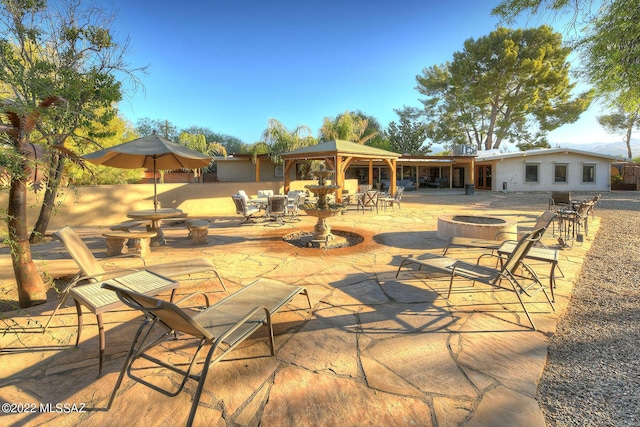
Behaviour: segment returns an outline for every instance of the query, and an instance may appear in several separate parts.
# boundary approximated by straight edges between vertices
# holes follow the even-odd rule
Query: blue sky
[[[140,76],[145,89],[119,103],[122,115],[133,122],[144,117],[159,120],[166,119],[181,128],[196,125],[237,137],[249,144],[259,140],[270,118],[276,118],[289,129],[302,125],[308,125],[316,136],[324,117],[333,117],[342,112],[360,110],[377,118],[383,128],[398,117],[393,110],[404,105],[419,106],[415,77],[425,68],[451,60],[454,52],[461,50],[465,39],[482,37],[495,29],[498,20],[489,14],[497,0],[461,0],[439,1],[422,0],[228,1],[187,1],[183,2],[122,0],[97,0],[98,4],[117,13],[113,26],[119,39],[130,38],[130,64],[135,67],[149,65],[149,74]],[[620,139],[606,134],[594,120],[599,109],[592,107],[578,123],[566,126],[550,135],[552,145],[568,142],[606,142]]]

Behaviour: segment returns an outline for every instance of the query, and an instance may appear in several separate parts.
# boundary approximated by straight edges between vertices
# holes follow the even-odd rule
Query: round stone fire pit
[[[438,223],[437,234],[439,238],[448,240],[452,237],[463,237],[494,240],[505,240],[517,238],[517,223],[514,221],[492,216],[457,215],[451,216],[439,216]],[[504,234],[499,235],[502,231]]]

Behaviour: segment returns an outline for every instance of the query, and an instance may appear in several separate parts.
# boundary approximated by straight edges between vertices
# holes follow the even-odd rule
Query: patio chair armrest
[[[192,298],[193,297],[200,295],[204,296],[206,307],[210,307],[210,301],[208,296],[206,292],[202,291],[196,291],[184,297],[179,300],[174,302],[174,304],[179,305],[183,302],[188,300]]]
[[[99,261],[101,262],[105,262],[110,261],[114,259],[121,258],[126,258],[130,257],[135,258],[139,258],[142,260],[143,266],[147,267],[146,266],[146,262],[144,258],[144,257],[139,254],[131,253],[127,253],[129,254],[124,254],[112,256],[109,257]]]
[[[498,260],[502,260],[506,259],[504,257],[497,254],[491,253],[487,253],[481,255],[477,258],[476,265],[480,266],[480,262],[483,258],[487,257],[492,258],[497,258]]]

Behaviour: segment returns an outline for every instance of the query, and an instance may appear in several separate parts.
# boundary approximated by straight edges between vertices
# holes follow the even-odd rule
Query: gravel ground
[[[640,426],[640,314],[640,192],[615,192],[604,194],[596,209],[602,225],[586,258],[567,312],[550,342],[548,360],[539,385],[537,397],[549,426]]]

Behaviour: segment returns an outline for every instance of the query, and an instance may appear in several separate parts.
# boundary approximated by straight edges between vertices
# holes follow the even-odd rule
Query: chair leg
[[[199,402],[209,370],[211,366],[211,359],[215,351],[218,347],[216,345],[212,345],[206,358],[204,362],[203,369],[200,375],[198,385],[193,397],[193,400],[189,415],[187,422],[187,426],[191,426],[193,423]]]
[[[452,291],[452,287],[454,278],[454,276],[455,275],[451,274],[450,282],[447,297],[447,299],[449,299]]]
[[[102,374],[103,363],[105,348],[105,336],[104,325],[102,317],[102,314],[96,315],[97,319],[97,323],[99,332],[99,364],[98,376],[99,378]]]
[[[145,318],[144,322],[139,328],[133,340],[128,353],[126,357],[121,371],[117,380],[111,396],[107,406],[107,410],[111,409],[112,405],[114,401],[118,390],[121,385],[122,381],[127,370],[134,353],[136,344],[139,338],[141,333],[145,327],[149,322],[149,318]]]
[[[77,313],[77,321],[78,327],[76,343],[76,347],[79,347],[79,343],[83,327],[82,309],[80,303],[76,300],[74,299],[75,304]]]
[[[61,297],[60,301],[49,318],[43,329],[44,334],[47,330],[52,320],[56,314],[59,309],[64,305],[68,296],[68,293]]]
[[[509,277],[508,280],[512,287],[512,288],[516,295],[531,325],[533,330],[537,332],[537,329],[525,305],[513,279]]]

